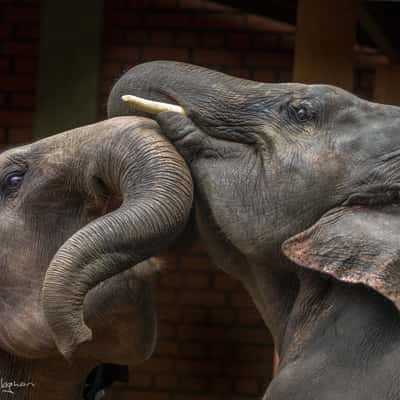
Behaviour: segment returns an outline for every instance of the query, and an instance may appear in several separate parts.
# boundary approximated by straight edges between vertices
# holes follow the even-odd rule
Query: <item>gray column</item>
[[[101,43],[101,35],[103,0],[76,0],[60,1],[42,0],[41,5],[41,22],[39,63],[36,94],[36,109],[34,117],[34,138],[36,139],[69,129],[96,121],[98,105],[99,76]]]

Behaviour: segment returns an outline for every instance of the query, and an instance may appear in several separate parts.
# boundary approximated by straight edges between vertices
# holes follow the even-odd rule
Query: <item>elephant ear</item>
[[[360,207],[338,208],[323,216],[315,225],[303,232],[287,240],[282,247],[284,254],[291,260],[301,266],[325,273],[341,281],[356,284],[363,284],[375,290],[388,299],[400,310],[400,208],[394,205],[370,209],[366,207]]]

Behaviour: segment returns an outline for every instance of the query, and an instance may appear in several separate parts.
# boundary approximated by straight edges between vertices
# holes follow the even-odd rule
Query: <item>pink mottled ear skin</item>
[[[307,230],[287,240],[282,247],[282,251],[290,260],[299,265],[328,275],[341,281],[356,284],[363,284],[375,290],[388,299],[400,310],[400,238],[398,234],[400,227],[400,222],[394,216],[400,215],[400,209],[395,206],[388,206],[381,209],[369,209],[362,207],[339,208],[325,215],[315,224]]]

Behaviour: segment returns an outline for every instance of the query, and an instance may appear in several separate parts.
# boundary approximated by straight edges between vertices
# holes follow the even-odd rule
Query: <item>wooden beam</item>
[[[360,6],[359,19],[360,24],[365,31],[366,31],[370,38],[384,55],[388,57],[388,58],[391,63],[395,63],[399,61],[399,57],[396,51],[392,45],[390,41],[383,32],[381,28],[377,23],[374,17],[368,11],[365,6]]]
[[[374,100],[381,103],[397,105],[400,106],[400,65],[391,65],[387,66],[381,66],[376,69]]]
[[[315,0],[298,0],[294,70],[294,81],[308,83],[324,83],[336,85],[349,90],[353,89],[354,48],[359,4],[359,0],[337,0],[333,1]]]
[[[102,0],[76,0],[62,1],[42,0],[41,5],[41,22],[39,64],[37,87],[36,111],[34,117],[34,137],[39,138],[96,121],[98,104],[98,88],[102,16]]]

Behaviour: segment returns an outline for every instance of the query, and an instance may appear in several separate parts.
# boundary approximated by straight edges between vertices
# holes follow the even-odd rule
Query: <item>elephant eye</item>
[[[4,184],[4,189],[7,191],[14,191],[18,189],[21,185],[23,181],[24,177],[24,173],[13,173],[6,177]]]
[[[289,113],[292,118],[296,121],[300,123],[304,123],[309,121],[313,119],[314,117],[314,113],[312,108],[310,104],[306,103],[302,102],[304,103],[296,104],[290,104],[289,107]]]

